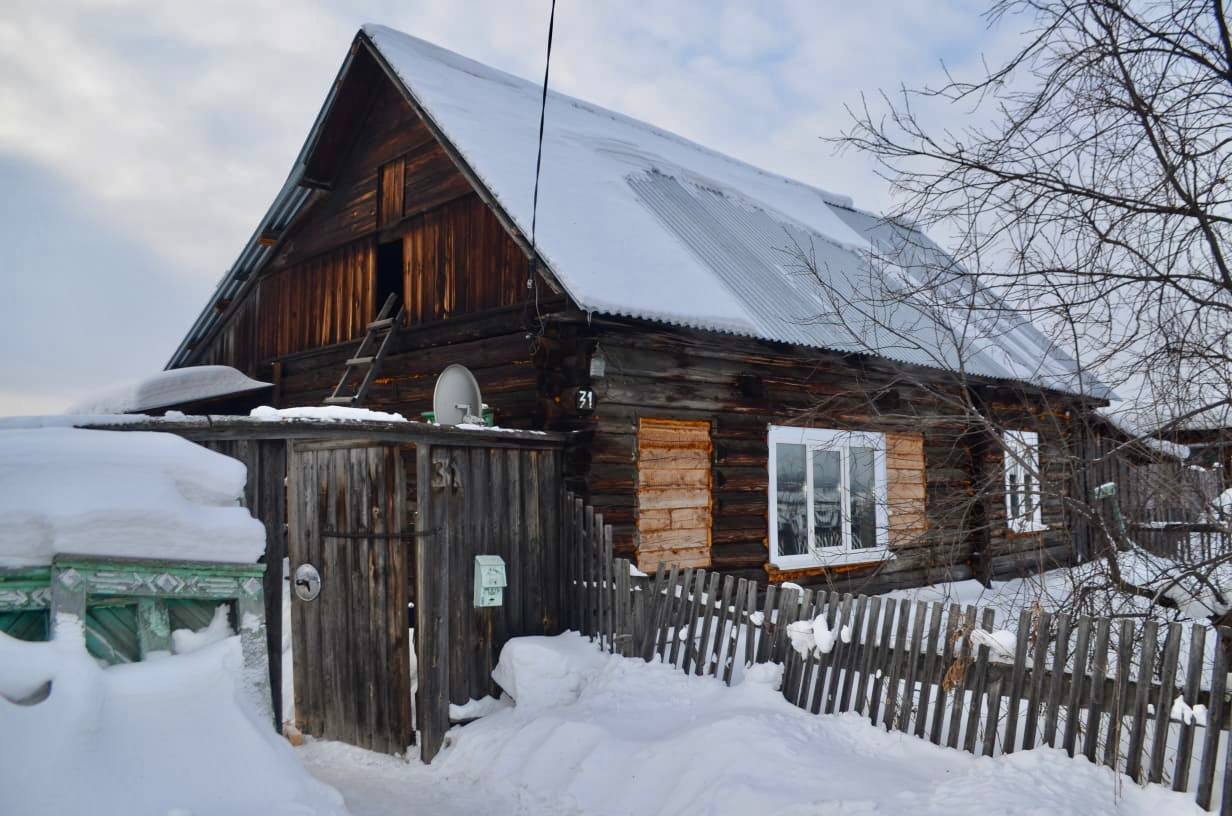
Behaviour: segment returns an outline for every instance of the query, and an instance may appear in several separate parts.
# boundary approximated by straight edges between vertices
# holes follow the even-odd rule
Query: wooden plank
[[[800,591],[793,589],[780,587],[778,609],[778,613],[771,631],[770,654],[770,661],[782,664],[786,663],[786,654],[790,647],[787,632],[788,625],[797,619],[799,612]]]
[[[830,602],[832,606],[838,600],[838,611],[835,622],[837,638],[834,650],[828,665],[825,681],[825,712],[830,713],[840,710],[842,685],[847,677],[847,666],[850,660],[850,653],[858,648],[858,639],[852,635],[845,642],[841,634],[845,627],[849,628],[849,632],[853,632],[854,599],[850,593],[846,593],[839,599],[836,593],[832,593]],[[823,678],[818,676],[819,686]]]
[[[856,676],[859,669],[859,657],[863,651],[862,632],[869,600],[867,596],[861,594],[855,601],[851,624],[852,637],[844,661],[844,671],[840,694],[836,707],[837,712],[846,712],[852,710],[852,691],[856,682]]]
[[[427,764],[440,752],[449,726],[449,676],[448,647],[449,641],[450,562],[447,554],[451,539],[445,502],[436,500],[443,490],[431,485],[434,464],[448,464],[447,456],[425,444],[417,445],[416,464],[416,486],[418,514],[416,544],[416,629],[418,665],[418,726],[421,737],[420,757]]]
[[[813,685],[811,698],[807,704],[808,710],[815,714],[822,710],[828,681],[831,676],[830,670],[835,656],[833,651],[828,654],[815,652],[807,662],[807,669]],[[813,617],[824,616],[828,630],[832,631],[836,621],[838,593],[818,592],[814,607]]]
[[[893,649],[890,653],[884,723],[886,730],[894,730],[899,706],[899,686],[902,678],[905,659],[909,650],[909,625],[915,606],[904,600],[899,605],[899,609],[896,632]]]
[[[917,601],[914,607],[914,618],[906,669],[903,674],[903,696],[899,714],[899,730],[907,734],[916,699],[915,686],[920,679],[920,660],[921,644],[928,607],[924,601]],[[922,706],[917,715],[919,720],[924,720],[924,710]],[[925,677],[924,685],[931,683],[931,678]]]
[[[749,583],[747,579],[741,578],[736,580],[736,589],[732,604],[733,608],[722,675],[723,682],[730,687],[736,662],[744,658],[738,651],[741,631],[745,631],[746,641],[751,637],[751,629],[746,622],[749,611],[746,607],[747,588]]]
[[[717,608],[717,614],[713,639],[713,645],[707,656],[708,665],[706,669],[707,673],[717,678],[722,674],[723,666],[724,648],[728,640],[726,634],[729,624],[734,625],[732,612],[735,577],[729,574],[724,576],[720,593],[716,600]]]
[[[1212,798],[1219,745],[1226,718],[1225,694],[1227,690],[1228,652],[1232,630],[1224,627],[1218,627],[1209,684],[1210,691],[1203,753],[1200,765],[1196,799],[1199,806],[1207,810],[1211,809]]]
[[[1047,700],[1043,734],[1043,743],[1051,747],[1056,747],[1056,732],[1067,663],[1071,620],[1068,614],[1060,613],[1055,616],[1056,632],[1053,663]]]
[[[800,706],[801,684],[806,666],[815,652],[802,657],[790,643],[790,636],[788,632],[785,636],[784,676],[782,690],[784,698],[795,705]],[[794,613],[788,615],[789,623],[807,619],[811,620],[813,615],[814,597],[812,590],[806,589],[799,595],[799,602],[791,606]]]
[[[1052,614],[1042,610],[1036,623],[1031,675],[1028,697],[1027,714],[1024,725],[1022,747],[1025,751],[1037,746],[1037,732],[1040,707],[1045,702],[1045,691],[1046,659],[1051,636]]]
[[[756,641],[757,628],[753,621],[758,608],[757,604],[758,584],[752,581],[746,581],[745,647],[745,667],[750,667],[755,664],[756,656]]]
[[[930,742],[938,746],[942,744],[947,696],[944,680],[955,658],[955,649],[957,633],[961,625],[961,606],[955,603],[950,605],[946,617],[944,638],[942,642],[943,650],[940,656],[940,674],[942,678],[937,688],[934,704],[933,718],[929,736]]]
[[[954,684],[954,695],[951,701],[949,726],[946,745],[951,748],[959,749],[962,721],[962,713],[965,703],[965,692],[970,683],[971,644],[970,635],[974,628],[976,613],[975,607],[969,606],[965,610],[961,626],[962,643],[954,662],[962,668],[962,679]]]
[[[1014,662],[1011,671],[1011,677],[1007,703],[1006,727],[1003,748],[1003,753],[1012,753],[1016,747],[1021,704],[1023,695],[1027,656],[1030,647],[1031,621],[1032,614],[1030,609],[1023,609],[1019,614]],[[1070,710],[1071,714],[1075,709],[1071,706]]]
[[[896,620],[896,614],[898,603],[895,598],[886,598],[882,616],[880,637],[872,669],[873,674],[871,696],[869,707],[870,722],[874,724],[878,723],[878,716],[881,711],[881,694],[884,681],[884,677],[891,648],[890,643],[892,628]]]
[[[660,628],[667,584],[666,564],[660,560],[649,590],[649,600],[646,610],[645,623],[639,648],[639,653],[646,662],[650,662],[654,656],[658,632]]]
[[[1123,721],[1127,708],[1128,687],[1132,662],[1134,643],[1134,624],[1132,620],[1123,619],[1120,624],[1117,645],[1118,662],[1112,702],[1110,724],[1105,744],[1104,763],[1115,770],[1121,753],[1121,738]]]
[[[584,634],[593,641],[599,626],[595,542],[595,509],[589,505],[582,505],[580,498],[577,503],[582,512],[583,560],[583,574],[586,591],[586,601],[585,606],[586,628]]]
[[[682,641],[687,635],[686,626],[690,609],[692,605],[691,591],[696,570],[687,568],[682,574],[680,589],[681,594],[677,601],[673,616],[673,628],[670,634],[670,646],[668,662],[674,666],[678,666],[682,647]]]
[[[1074,654],[1072,680],[1067,707],[1067,714],[1062,744],[1068,755],[1072,757],[1075,755],[1078,730],[1081,714],[1084,687],[1087,682],[1087,664],[1092,626],[1091,616],[1083,615],[1079,617],[1077,641]]]
[[[865,629],[861,641],[862,661],[859,672],[858,684],[855,690],[854,710],[863,715],[868,708],[869,702],[867,698],[870,677],[874,670],[878,627],[880,622],[882,600],[881,596],[873,596],[868,602]]]
[[[604,633],[608,652],[612,652],[614,645],[613,641],[615,632],[615,607],[613,565],[613,532],[610,525],[604,524],[602,528],[602,553],[601,557],[602,569],[602,597],[606,608]]]
[[[685,630],[687,635],[682,647],[682,671],[687,674],[692,673],[693,662],[698,650],[697,639],[699,635],[699,628],[698,623],[706,587],[707,573],[703,570],[697,570],[694,574],[694,582]]]
[[[655,653],[660,660],[665,659],[670,642],[670,630],[674,622],[674,616],[679,588],[679,575],[677,565],[672,564],[666,579],[663,596],[660,600],[660,607],[657,613],[657,618],[655,638]]]
[[[974,676],[968,685],[971,690],[971,709],[968,717],[964,744],[964,748],[968,753],[977,754],[976,747],[978,732],[982,719],[982,711],[987,681],[991,648],[986,645],[980,645],[977,652]],[[988,633],[995,629],[995,611],[990,608],[984,608],[982,615],[981,628]],[[994,719],[989,726],[995,731],[996,724]]]
[[[1148,619],[1144,624],[1137,672],[1136,695],[1132,702],[1128,749],[1125,772],[1137,782],[1142,782],[1142,756],[1147,720],[1147,710],[1154,671],[1155,654],[1158,643],[1157,622]],[[1160,698],[1161,706],[1164,698]]]
[[[1190,629],[1190,640],[1183,695],[1184,702],[1192,707],[1197,703],[1201,689],[1201,677],[1203,672],[1206,631],[1206,627],[1198,624],[1193,624]],[[1175,792],[1188,790],[1189,774],[1196,725],[1181,723],[1172,775],[1172,788]]]
[[[774,624],[773,619],[776,611],[777,587],[772,584],[766,587],[764,594],[764,602],[762,610],[762,619],[758,629],[758,634],[755,663],[768,662],[771,658],[770,650],[772,629]]]
[[[1103,617],[1096,621],[1095,641],[1091,658],[1090,686],[1091,690],[1087,713],[1086,727],[1083,744],[1083,754],[1094,764],[1102,720],[1105,692],[1104,685],[1107,669],[1107,653],[1111,622]]]
[[[1168,627],[1160,676],[1160,690],[1157,698],[1153,734],[1148,773],[1148,781],[1157,784],[1162,782],[1164,762],[1171,721],[1171,708],[1175,693],[1176,674],[1179,661],[1179,651],[1182,632],[1181,623],[1171,622]],[[1225,791],[1224,802],[1232,803]]]
[[[695,650],[694,673],[699,676],[709,673],[712,653],[711,636],[716,605],[719,603],[718,593],[720,577],[719,573],[711,573],[704,602],[703,622],[700,633],[700,639]]]

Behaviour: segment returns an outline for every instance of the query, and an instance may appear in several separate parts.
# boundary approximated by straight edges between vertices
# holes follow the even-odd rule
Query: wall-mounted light
[[[592,355],[589,362],[589,376],[593,379],[600,379],[605,378],[607,361],[602,351],[597,346],[595,351]]]

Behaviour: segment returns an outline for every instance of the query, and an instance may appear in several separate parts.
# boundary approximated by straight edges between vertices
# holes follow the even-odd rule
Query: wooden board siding
[[[640,569],[652,573],[662,561],[685,567],[709,566],[711,561],[711,530],[712,520],[711,463],[713,448],[710,436],[710,423],[703,420],[678,420],[640,417],[637,438],[637,562]]]
[[[404,275],[408,324],[423,323],[520,304],[526,296],[527,260],[488,207],[473,193],[410,218],[402,228]]]
[[[927,531],[926,501],[927,477],[924,450],[924,437],[920,434],[888,433],[886,437],[886,496],[888,523],[888,540],[892,548],[908,545]]]

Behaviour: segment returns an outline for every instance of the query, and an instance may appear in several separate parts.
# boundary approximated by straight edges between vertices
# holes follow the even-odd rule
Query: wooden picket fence
[[[660,566],[654,577],[631,575],[630,561],[612,556],[611,528],[579,499],[569,496],[564,517],[569,626],[594,639],[606,651],[672,664],[688,674],[715,677],[729,684],[752,664],[782,663],[784,698],[814,714],[856,711],[877,725],[977,755],[991,756],[1049,745],[1109,766],[1140,783],[1149,781],[1192,793],[1207,811],[1218,800],[1222,814],[1232,814],[1232,752],[1228,751],[1229,708],[1226,683],[1232,630],[1158,623],[1023,610],[1013,628],[1013,653],[972,632],[997,630],[996,610],[769,585],[695,569]],[[802,655],[791,643],[790,624],[820,618],[835,635],[831,649]],[[1173,719],[1173,701],[1179,696],[1190,707],[1205,706],[1205,718]]]

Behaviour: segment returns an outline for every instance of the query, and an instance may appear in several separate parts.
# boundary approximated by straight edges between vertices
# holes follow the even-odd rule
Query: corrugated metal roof
[[[854,209],[849,199],[759,169],[629,117],[553,92],[548,98],[537,235],[541,258],[579,308],[840,351],[873,354],[904,363],[950,369],[1077,392],[1077,366],[1028,322],[981,293],[975,312],[941,308],[926,297],[886,298],[886,291],[910,290],[922,270],[953,263],[923,234]],[[529,234],[540,86],[390,29],[369,25],[361,32],[435,128],[441,132],[503,215],[525,234]],[[289,222],[308,195],[296,186],[308,145],[265,222]],[[235,287],[235,270],[256,269],[269,255],[253,238],[223,287]],[[206,311],[189,337],[200,337],[214,319]],[[823,285],[801,264],[801,252],[812,258]],[[1082,390],[1103,397],[1107,391],[1088,379]],[[171,364],[187,357],[184,344]]]

